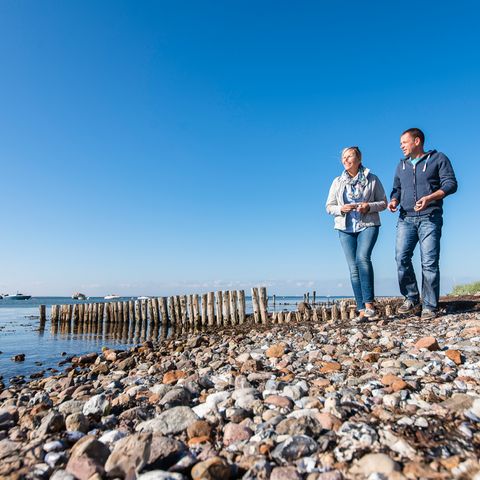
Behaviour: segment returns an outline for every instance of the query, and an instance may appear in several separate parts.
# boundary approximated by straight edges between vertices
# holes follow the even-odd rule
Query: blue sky
[[[452,161],[461,187],[446,202],[441,264],[443,293],[454,284],[480,279],[477,164],[480,111],[480,36],[476,23],[480,9],[475,2],[364,2],[282,1],[182,2],[84,1],[80,2],[5,0],[0,3],[0,197],[2,208],[0,244],[0,292],[23,290],[35,295],[66,294],[79,290],[89,294],[167,294],[267,284],[271,293],[286,294],[316,289],[320,294],[351,294],[347,268],[331,219],[323,206],[331,180],[341,172],[340,152],[346,145],[360,145],[365,162],[381,179],[388,192],[399,156],[399,133],[414,125],[426,131],[427,147],[444,151]],[[377,294],[398,294],[394,257],[395,215],[383,212],[381,233],[374,254]]]

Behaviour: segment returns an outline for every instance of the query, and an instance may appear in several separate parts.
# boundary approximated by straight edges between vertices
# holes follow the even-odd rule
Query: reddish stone
[[[260,454],[264,455],[268,455],[272,448],[272,445],[268,444],[265,443],[265,444],[260,445],[259,450]]]
[[[284,343],[280,343],[271,346],[266,350],[265,355],[269,358],[279,358],[283,356],[286,350],[286,346]]]
[[[291,382],[295,377],[296,376],[292,373],[288,373],[280,377],[279,378],[280,381],[289,382]]]
[[[458,365],[462,363],[461,352],[457,350],[447,350],[445,353],[446,356],[456,364]]]
[[[98,356],[98,354],[94,352],[87,354],[77,357],[73,357],[72,360],[72,364],[74,364],[85,365],[94,363],[96,359]]]
[[[382,377],[381,381],[383,385],[390,386],[394,384],[396,382],[400,380],[401,380],[400,377],[390,373],[391,374],[387,374]]]
[[[330,384],[331,383],[329,379],[324,378],[321,378],[313,380],[312,384],[315,386],[322,388],[328,387]]]
[[[117,354],[115,351],[111,350],[105,350],[103,353],[104,356],[107,361],[109,361],[113,362],[117,360]]]
[[[362,357],[364,361],[371,363],[374,363],[378,361],[380,357],[380,354],[375,352],[368,352]]]
[[[162,398],[161,395],[157,394],[153,394],[148,397],[148,403],[152,405],[154,405],[158,403],[161,399]]]
[[[451,470],[459,465],[460,461],[460,457],[457,455],[442,459],[438,460],[446,469]]]
[[[322,362],[322,366],[320,369],[320,373],[329,373],[336,372],[341,370],[341,365],[337,362]]]
[[[104,467],[107,478],[136,478],[131,474],[136,471],[140,465],[144,465],[150,456],[150,448],[152,441],[152,433],[135,433],[135,434],[125,437],[116,442],[113,450],[106,462]]]
[[[293,404],[293,401],[289,398],[285,396],[275,395],[270,395],[265,398],[264,403],[269,405],[273,405],[280,408],[292,408]]]
[[[464,329],[461,333],[461,336],[464,337],[476,336],[480,334],[480,327],[476,326],[468,328]]]
[[[222,479],[227,480],[231,478],[231,471],[230,467],[226,461],[220,457],[216,456],[204,461],[199,462],[192,468],[191,472],[191,476],[193,480],[209,480]]]
[[[240,371],[242,373],[247,373],[254,372],[262,370],[263,366],[261,362],[257,360],[250,358],[242,364]]]
[[[118,406],[125,406],[129,404],[131,400],[131,397],[127,394],[123,393],[125,394],[121,394],[117,397],[112,400],[112,405],[113,407]]]
[[[224,428],[224,433],[223,442],[226,447],[234,443],[242,441],[249,440],[253,433],[252,430],[247,427],[246,426],[234,423],[228,423]]]
[[[296,467],[291,466],[289,467],[275,467],[272,471],[270,478],[270,480],[301,480],[302,476],[298,473]]]
[[[171,371],[167,371],[163,377],[163,383],[166,384],[172,384],[176,383],[179,379],[184,378],[187,376],[186,372],[179,370],[175,370]]]
[[[420,349],[424,348],[433,351],[439,350],[440,348],[438,344],[436,339],[433,337],[424,337],[420,339],[415,343],[415,348]]]
[[[40,403],[36,405],[31,409],[30,414],[33,417],[35,417],[39,415],[42,415],[49,410],[50,410],[50,406],[44,403]]]
[[[338,430],[342,423],[338,418],[333,415],[329,413],[320,413],[316,415],[315,414],[315,419],[319,422],[323,429],[328,430]]]
[[[71,473],[80,480],[86,480],[97,473],[103,476],[104,472],[104,466],[110,453],[109,449],[106,445],[99,441],[92,435],[88,435],[79,440],[72,449],[68,463],[66,468],[67,472]]]
[[[211,433],[211,428],[208,422],[201,420],[197,420],[187,427],[187,434],[190,439],[197,437],[210,437]]]
[[[393,392],[397,392],[401,390],[403,390],[409,388],[409,386],[404,380],[400,379],[395,381],[390,385],[393,391]]]
[[[205,443],[209,443],[211,441],[209,436],[200,436],[198,437],[193,437],[188,440],[188,446],[194,446]]]

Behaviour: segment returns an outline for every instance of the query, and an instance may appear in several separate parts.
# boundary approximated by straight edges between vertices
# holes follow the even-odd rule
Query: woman
[[[374,275],[371,260],[372,251],[378,237],[380,223],[379,212],[386,209],[387,203],[383,187],[379,179],[361,164],[362,154],[357,146],[345,148],[342,152],[342,162],[345,169],[342,174],[334,179],[330,189],[326,205],[327,212],[335,217],[335,223],[334,228],[338,230],[340,241],[346,257],[350,272],[350,277],[359,315],[358,319],[376,317],[374,302]]]

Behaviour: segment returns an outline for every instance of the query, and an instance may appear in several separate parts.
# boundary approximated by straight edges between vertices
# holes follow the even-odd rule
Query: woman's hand
[[[341,210],[342,213],[347,213],[353,211],[355,211],[359,205],[351,203],[353,204],[348,204],[342,205],[340,210]]]
[[[358,204],[356,209],[359,213],[364,214],[368,213],[370,209],[370,207],[368,203],[367,202],[363,202]]]

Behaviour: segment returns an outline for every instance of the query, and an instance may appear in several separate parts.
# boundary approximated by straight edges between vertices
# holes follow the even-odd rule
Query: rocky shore
[[[425,324],[417,317],[394,317],[363,323],[349,321],[292,323],[265,327],[246,325],[213,333],[192,335],[156,344],[149,342],[126,351],[108,350],[73,358],[71,367],[63,374],[4,389],[0,394],[0,478],[79,480],[109,478],[150,480],[163,479],[305,479],[312,480],[371,479],[480,479],[480,298],[450,300],[443,304],[443,315]]]

